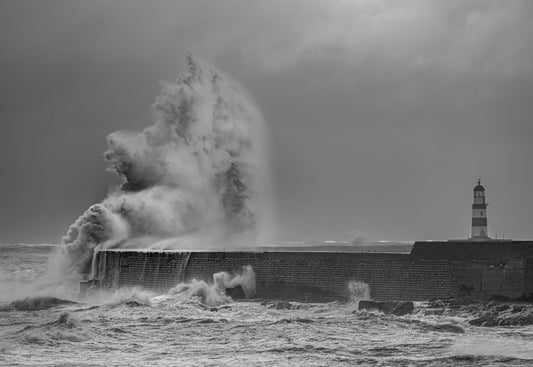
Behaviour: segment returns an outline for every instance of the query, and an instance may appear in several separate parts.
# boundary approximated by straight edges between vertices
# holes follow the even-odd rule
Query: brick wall
[[[515,257],[522,258],[533,257],[533,241],[491,240],[493,241],[425,241],[415,242],[410,255],[415,258],[432,259],[465,260],[472,259],[491,259]]]
[[[341,252],[251,251],[188,252],[106,251],[97,254],[98,270],[95,275],[103,286],[139,286],[160,291],[165,291],[181,282],[196,279],[211,281],[214,273],[222,271],[236,273],[244,266],[251,265],[256,275],[257,297],[305,301],[327,301],[349,299],[348,283],[352,281],[361,281],[370,285],[372,298],[376,300],[424,300],[454,296],[465,296],[483,299],[488,299],[496,295],[511,298],[518,298],[533,292],[533,242],[508,241],[491,243],[455,242],[416,242],[411,254],[400,254]]]
[[[227,252],[225,253],[193,253],[190,258],[186,273],[188,279],[196,278],[210,279],[213,273],[219,271],[235,271],[246,265],[251,265],[256,273],[256,281],[259,298],[290,298],[296,295],[300,300],[329,300],[349,298],[348,285],[349,281],[362,281],[370,285],[373,298],[381,300],[400,299],[424,300],[427,296],[434,297],[441,297],[449,293],[451,278],[449,262],[439,261],[411,260],[408,255],[363,254],[359,253],[291,252],[236,253]],[[429,272],[432,276],[428,277]]]
[[[256,275],[257,297],[306,301],[322,301],[343,300],[349,298],[348,283],[352,281],[362,281],[370,286],[373,299],[380,300],[406,299],[415,300],[446,297],[450,291],[451,281],[450,262],[445,260],[428,260],[412,259],[406,254],[331,253],[321,252],[197,252],[190,253],[166,252],[105,251],[97,254],[97,263],[104,263],[105,272],[97,274],[105,286],[138,286],[163,291],[168,289],[183,281],[188,281],[194,278],[211,281],[214,273],[221,271],[233,273],[237,272],[247,265],[251,265]]]
[[[183,281],[185,268],[190,253],[170,252],[119,251],[102,251],[97,254],[98,271],[95,277],[102,280],[103,286],[108,287],[138,286],[150,289],[162,291],[167,290],[179,283]],[[101,266],[102,262],[105,266]]]
[[[493,241],[457,241],[435,242],[416,242],[411,253],[412,258],[438,259],[449,259],[452,267],[452,280],[451,295],[470,297],[481,299],[490,299],[497,296],[513,299],[530,296],[533,291],[533,241],[491,240]]]
[[[457,261],[452,261],[452,295],[457,296],[466,296],[481,299],[490,299],[496,296],[500,296],[511,299],[517,299],[527,295],[532,292],[532,279],[528,279],[528,259],[522,258],[508,258],[504,259]]]

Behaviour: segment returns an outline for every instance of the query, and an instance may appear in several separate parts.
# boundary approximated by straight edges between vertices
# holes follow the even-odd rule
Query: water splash
[[[213,275],[213,283],[209,284],[202,280],[193,279],[190,283],[181,283],[169,290],[168,294],[175,295],[181,295],[187,298],[197,297],[201,303],[210,306],[215,306],[233,301],[226,293],[226,289],[240,286],[242,289],[246,298],[252,298],[256,293],[255,274],[251,266],[245,266],[241,273],[233,274],[225,272],[218,272]]]
[[[349,303],[355,305],[356,310],[359,304],[359,301],[364,300],[371,300],[371,291],[370,287],[367,283],[359,281],[351,281],[347,284],[350,297]]]
[[[110,169],[123,179],[123,184],[101,202],[92,206],[72,224],[63,240],[65,247],[63,253],[65,267],[64,272],[78,276],[90,273],[94,249],[128,248],[184,249],[249,245],[267,234],[268,200],[263,200],[268,189],[267,134],[261,114],[245,91],[236,83],[216,69],[187,55],[188,70],[172,84],[165,84],[153,107],[155,123],[140,133],[116,132],[108,136],[108,148],[104,155]]]

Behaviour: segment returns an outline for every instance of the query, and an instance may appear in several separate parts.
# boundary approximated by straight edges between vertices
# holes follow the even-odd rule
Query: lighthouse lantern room
[[[479,179],[477,184],[474,189],[474,202],[472,206],[472,226],[471,239],[480,240],[489,239],[488,235],[487,218],[487,211],[486,209],[488,204],[485,201],[485,188],[481,184],[481,180]]]

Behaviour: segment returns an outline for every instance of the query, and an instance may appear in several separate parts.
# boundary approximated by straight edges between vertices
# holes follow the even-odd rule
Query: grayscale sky
[[[516,238],[533,238],[533,20],[533,1],[414,0],[410,1],[348,0],[180,1],[56,1],[0,1],[1,82],[0,96],[0,242],[58,242],[71,223],[90,205],[101,200],[118,180],[104,169],[105,136],[118,129],[140,130],[152,123],[150,107],[160,88],[159,80],[174,80],[185,68],[185,52],[190,51],[238,80],[254,97],[270,127],[278,240],[350,239],[358,234],[374,240],[410,240],[463,238],[469,235],[473,186],[480,176],[487,190],[489,232]]]

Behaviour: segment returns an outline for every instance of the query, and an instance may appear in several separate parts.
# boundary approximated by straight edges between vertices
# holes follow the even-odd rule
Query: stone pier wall
[[[214,273],[222,271],[233,273],[239,272],[244,266],[251,265],[256,275],[257,298],[280,299],[317,302],[349,299],[348,283],[356,281],[365,282],[370,286],[372,298],[376,300],[411,300],[415,301],[454,296],[464,296],[482,299],[494,297],[520,298],[533,293],[533,242],[499,241],[482,243],[462,242],[416,242],[410,254],[341,252],[315,252],[308,249],[304,251],[242,251],[188,252],[164,251],[156,252],[134,251],[104,251],[97,254],[98,271],[96,276],[103,287],[139,286],[160,291],[165,291],[181,282],[196,279],[211,281]]]
[[[510,299],[524,299],[533,300],[533,241],[491,240],[493,241],[476,241],[416,242],[411,252],[411,257],[429,259],[446,259],[450,261],[452,279],[450,295],[475,298],[484,300],[501,298]]]

